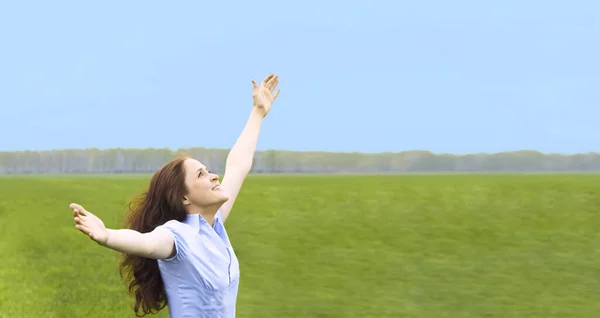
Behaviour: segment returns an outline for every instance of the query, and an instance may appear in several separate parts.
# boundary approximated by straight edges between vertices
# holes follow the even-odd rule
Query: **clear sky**
[[[566,153],[600,151],[600,1],[516,1],[352,1],[346,0],[310,1],[26,1],[0,1],[0,150],[46,149],[96,147],[231,147],[241,131],[251,108],[252,78],[260,80],[271,72],[279,74],[281,95],[265,120],[258,149],[272,149],[382,152],[386,151],[425,150],[456,153],[491,152],[526,149]]]

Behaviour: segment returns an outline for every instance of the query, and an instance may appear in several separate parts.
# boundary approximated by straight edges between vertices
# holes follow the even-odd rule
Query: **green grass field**
[[[420,175],[416,176],[250,176],[226,225],[241,263],[242,277],[237,309],[239,317],[532,317],[598,317],[600,310],[600,175]],[[28,177],[0,177],[0,317],[132,317],[131,304],[117,270],[117,254],[94,243],[75,229],[68,204],[77,201],[103,219],[108,227],[119,227],[126,203],[147,184],[147,177]],[[157,316],[169,317],[166,309]]]

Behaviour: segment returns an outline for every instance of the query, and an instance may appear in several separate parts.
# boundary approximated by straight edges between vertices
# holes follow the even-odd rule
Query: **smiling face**
[[[197,160],[189,158],[184,161],[185,183],[187,191],[184,197],[184,205],[187,207],[188,211],[192,211],[214,206],[220,206],[228,200],[228,197],[224,191],[220,189],[219,184],[220,186],[218,175],[210,173],[203,164]]]

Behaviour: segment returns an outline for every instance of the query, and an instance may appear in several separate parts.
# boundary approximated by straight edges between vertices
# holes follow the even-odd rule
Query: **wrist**
[[[104,241],[103,242],[99,242],[100,245],[105,247],[109,247],[109,242],[112,230],[110,229],[105,229],[106,233],[106,237]]]
[[[262,119],[262,118],[266,117],[266,113],[264,109],[265,108],[259,107],[261,106],[254,105],[251,112],[251,117],[258,117]]]

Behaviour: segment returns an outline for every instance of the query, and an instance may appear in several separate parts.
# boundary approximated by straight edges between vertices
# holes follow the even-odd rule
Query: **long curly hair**
[[[183,163],[188,156],[179,155],[155,172],[152,177],[147,191],[129,203],[124,228],[132,229],[141,233],[147,233],[152,231],[158,226],[170,220],[183,221],[187,215],[182,201],[186,192],[185,179],[185,173]],[[157,313],[167,305],[167,297],[157,260],[133,255],[124,254],[119,266],[120,277],[128,283],[128,295],[135,294],[135,303],[132,308],[138,318],[148,314]]]

